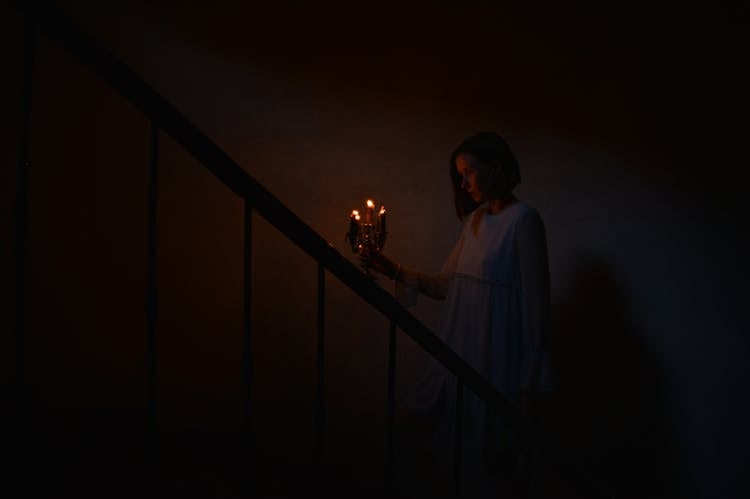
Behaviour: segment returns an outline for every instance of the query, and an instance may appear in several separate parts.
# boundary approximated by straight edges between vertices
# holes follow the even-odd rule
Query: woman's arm
[[[400,302],[405,306],[415,305],[418,292],[434,299],[442,300],[446,298],[449,282],[456,270],[464,239],[467,225],[465,224],[460,237],[445,262],[440,272],[436,274],[428,274],[405,268],[390,259],[381,253],[370,253],[364,252],[359,256],[363,267],[373,269],[396,281],[396,295]]]
[[[370,268],[396,281],[397,287],[404,288],[411,288],[431,298],[438,299],[445,299],[450,275],[442,272],[434,275],[431,275],[404,268],[400,265],[381,253],[373,254],[363,254],[361,259],[363,266]]]
[[[401,268],[396,280],[405,285],[415,287],[420,293],[437,300],[444,300],[446,296],[450,277],[450,274],[440,273],[432,275]]]

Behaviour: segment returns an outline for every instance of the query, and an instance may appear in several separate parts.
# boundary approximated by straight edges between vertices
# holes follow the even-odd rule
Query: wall
[[[735,497],[748,433],[744,426],[750,404],[741,382],[747,375],[748,338],[742,310],[747,293],[745,201],[738,175],[742,80],[733,62],[739,51],[739,13],[719,5],[705,11],[619,5],[429,8],[264,7],[143,5],[126,2],[105,6],[66,1],[66,10],[328,241],[354,261],[343,240],[347,213],[370,195],[385,202],[390,214],[387,253],[408,266],[437,271],[461,228],[452,211],[446,170],[450,152],[465,135],[484,128],[501,132],[516,149],[523,173],[517,195],[539,209],[547,226],[553,293],[556,361],[561,385],[547,422],[575,451],[588,458],[622,496],[642,496],[644,489],[682,497]],[[148,121],[43,35],[39,41],[35,70],[30,201],[27,374],[37,403],[50,413],[106,422],[107,414],[138,414],[145,405],[145,331],[141,308],[145,289]],[[240,427],[242,203],[168,138],[162,137],[159,167],[159,421],[168,430],[233,430]],[[315,263],[256,217],[254,260],[254,330],[256,424],[263,439],[302,455],[312,448],[315,352]],[[328,399],[333,448],[344,455],[357,448],[383,449],[387,322],[340,284],[328,278]],[[12,234],[19,87],[9,80],[6,98],[2,222],[5,234]],[[403,335],[399,340],[399,393],[412,382],[426,359]],[[4,60],[15,78],[20,64],[18,14],[7,10]],[[413,312],[433,328],[441,305],[425,298]],[[11,245],[4,245],[3,274],[12,276]],[[3,287],[6,316],[13,310],[12,286]]]

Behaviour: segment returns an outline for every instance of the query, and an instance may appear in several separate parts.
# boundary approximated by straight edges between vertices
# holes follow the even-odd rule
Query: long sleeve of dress
[[[418,294],[421,293],[433,299],[444,300],[446,296],[451,277],[455,271],[463,242],[465,229],[445,262],[440,272],[436,274],[427,274],[401,267],[401,280],[396,282],[396,297],[403,306],[412,306],[416,304]]]
[[[520,389],[532,391],[544,391],[552,389],[552,380],[549,357],[550,311],[550,288],[547,245],[544,225],[538,213],[532,210],[525,214],[519,222],[517,238],[521,285],[523,336],[523,357]]]

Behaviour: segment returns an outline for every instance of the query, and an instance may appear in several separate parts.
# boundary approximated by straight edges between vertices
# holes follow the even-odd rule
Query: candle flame
[[[359,216],[359,212],[357,210],[353,210],[351,214],[351,216]]]
[[[368,208],[374,208],[374,202],[372,200],[368,199],[366,202]]]
[[[381,205],[381,208],[379,212],[379,215],[384,215],[386,212],[385,207]]]
[[[358,214],[354,216],[355,220],[359,221],[360,220],[360,216]]]

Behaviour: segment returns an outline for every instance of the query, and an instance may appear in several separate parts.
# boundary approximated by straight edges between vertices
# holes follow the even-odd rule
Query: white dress
[[[517,403],[521,390],[542,391],[552,389],[547,350],[549,322],[549,276],[545,230],[538,211],[518,200],[495,214],[488,214],[486,204],[479,207],[466,219],[459,239],[439,274],[431,276],[408,270],[404,271],[404,282],[397,286],[397,295],[404,305],[414,304],[418,291],[445,301],[438,335],[451,348],[512,401]],[[455,413],[455,376],[434,360],[427,374],[404,399],[403,403],[414,410],[428,412],[442,406],[444,428],[451,434]],[[495,448],[507,445],[509,433],[502,430],[502,422],[489,415],[480,399],[469,390],[464,389],[463,413],[465,438],[473,438],[482,445],[493,442]]]

